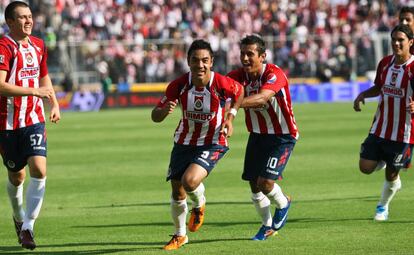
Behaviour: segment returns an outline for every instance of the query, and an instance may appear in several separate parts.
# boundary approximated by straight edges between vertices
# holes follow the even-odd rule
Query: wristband
[[[235,108],[231,108],[229,112],[231,114],[235,117],[237,114],[237,110]]]

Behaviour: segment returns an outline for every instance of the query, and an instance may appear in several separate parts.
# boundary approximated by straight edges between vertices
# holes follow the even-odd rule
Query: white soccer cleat
[[[374,220],[377,221],[384,221],[388,220],[388,207],[382,206],[383,205],[378,205],[376,208],[376,213],[374,217]]]

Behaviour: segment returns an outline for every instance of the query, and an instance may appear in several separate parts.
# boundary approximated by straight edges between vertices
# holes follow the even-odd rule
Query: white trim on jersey
[[[13,97],[7,97],[7,117],[6,130],[13,130],[14,116],[14,102],[15,98]],[[16,80],[17,59],[18,58],[14,58],[12,64],[12,70],[11,68],[10,74],[11,74],[9,78],[8,83],[15,84]]]
[[[217,120],[216,122],[214,135],[212,141],[213,144],[218,144],[219,142],[220,132],[219,134],[221,127],[221,120],[223,116],[222,115],[222,108],[220,105],[217,112],[216,120]]]
[[[252,129],[253,133],[261,133],[260,130],[260,129],[259,125],[255,125],[254,123],[259,123],[257,116],[257,114],[255,110],[248,108],[250,109],[248,109],[250,113],[250,117],[252,125]]]

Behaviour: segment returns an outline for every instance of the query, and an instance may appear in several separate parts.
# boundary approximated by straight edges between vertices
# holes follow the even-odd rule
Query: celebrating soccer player
[[[43,41],[31,35],[33,24],[32,14],[28,5],[20,1],[13,1],[5,8],[5,19],[9,29],[9,33],[0,39],[0,150],[4,164],[8,170],[8,178],[7,189],[13,211],[13,218],[18,241],[25,248],[33,250],[36,246],[33,236],[33,229],[35,221],[39,214],[42,204],[45,190],[46,176],[46,139],[44,110],[42,98],[48,99],[51,105],[50,116],[50,121],[57,123],[60,119],[59,107],[47,69],[47,52]],[[23,209],[23,183],[26,176],[25,167],[28,163],[30,174],[30,182],[27,188],[26,197],[26,210]]]
[[[250,133],[245,154],[244,168],[242,179],[249,182],[252,195],[252,200],[262,220],[262,225],[252,240],[264,240],[283,227],[286,222],[291,199],[282,192],[281,188],[275,181],[281,178],[298,137],[298,131],[292,109],[288,81],[283,71],[277,66],[273,64],[265,64],[266,54],[265,43],[262,38],[256,35],[249,35],[242,39],[240,45],[240,57],[242,68],[232,71],[227,75],[244,85],[245,95],[241,105],[245,111],[245,120],[247,128]],[[276,207],[273,218],[270,209],[271,203]]]
[[[412,82],[414,70],[414,57],[410,52],[410,48],[413,44],[413,33],[409,26],[401,24],[393,29],[391,33],[391,42],[393,54],[385,57],[378,64],[374,86],[360,93],[354,101],[354,107],[355,111],[361,111],[360,104],[367,98],[379,96],[379,104],[368,136],[362,144],[360,154],[359,167],[362,173],[370,174],[376,170],[380,170],[385,168],[385,179],[380,200],[377,205],[374,220],[379,221],[384,221],[388,219],[389,205],[395,194],[401,187],[401,183],[399,172],[402,168],[406,168],[410,166],[413,145],[414,141],[414,126],[413,115],[414,111],[413,94],[413,86]]]
[[[175,232],[171,240],[164,246],[164,250],[176,250],[189,241],[186,234],[187,196],[192,200],[192,208],[188,228],[192,232],[196,231],[203,225],[206,200],[204,194],[205,189],[202,182],[209,174],[218,161],[224,156],[228,149],[227,138],[231,136],[233,131],[232,121],[236,115],[243,96],[243,87],[235,81],[212,71],[213,61],[213,52],[209,43],[203,40],[195,40],[188,49],[187,59],[190,71],[170,83],[167,88],[164,96],[152,112],[152,121],[160,122],[173,112],[177,105],[181,106],[182,117],[175,132],[174,139],[174,146],[172,152],[167,176],[167,180],[171,180],[172,193],[171,202],[171,213],[175,228]],[[232,107],[226,116],[225,109],[226,100],[232,102]]]

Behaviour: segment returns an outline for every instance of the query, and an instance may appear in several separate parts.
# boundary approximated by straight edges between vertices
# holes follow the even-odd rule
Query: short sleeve
[[[7,46],[0,44],[0,70],[10,71],[10,60],[12,56],[10,49]]]

